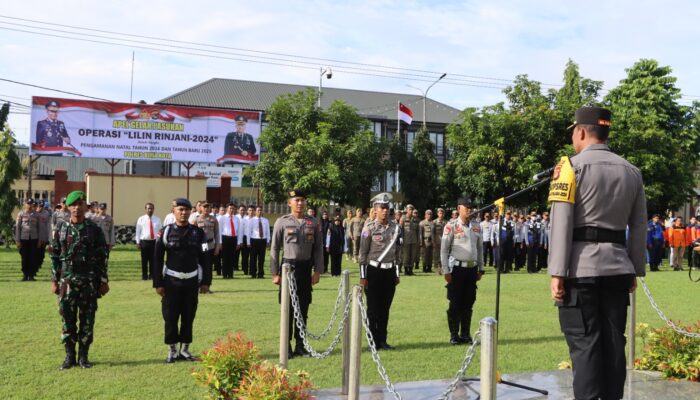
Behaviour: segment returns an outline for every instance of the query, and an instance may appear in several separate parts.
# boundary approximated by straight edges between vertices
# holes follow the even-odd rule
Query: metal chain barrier
[[[480,342],[481,331],[477,330],[474,334],[473,339],[473,343],[468,349],[465,355],[461,368],[457,372],[453,381],[449,384],[447,388],[441,395],[437,400],[447,400],[452,392],[454,391],[457,386],[457,384],[461,382],[463,377],[468,369],[476,352],[476,348]]]
[[[293,273],[288,273],[288,282],[293,312],[294,319],[305,349],[310,353],[313,358],[321,359],[327,357],[337,346],[341,338],[344,328],[344,322],[348,318],[351,302],[350,303],[351,295],[348,295],[341,322],[338,325],[337,332],[331,343],[327,349],[320,353],[313,349],[308,340],[306,328],[300,308],[297,292],[297,287],[295,278]]]
[[[307,336],[313,340],[320,340],[325,338],[330,332],[336,321],[341,301],[345,297],[343,296],[345,287],[343,278],[341,280],[338,289],[338,294],[335,303],[334,308],[327,326],[319,335],[315,335],[310,332],[306,332]]]
[[[666,324],[678,333],[687,337],[696,338],[696,339],[700,338],[700,333],[696,333],[688,332],[679,327],[672,321],[668,319],[660,308],[655,301],[643,277],[640,277],[639,280],[641,281],[642,287],[651,304],[652,308],[654,308],[662,320],[664,320]]]

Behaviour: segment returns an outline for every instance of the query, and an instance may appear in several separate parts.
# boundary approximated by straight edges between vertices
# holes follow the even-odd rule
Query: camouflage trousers
[[[97,307],[98,292],[93,283],[83,280],[64,280],[61,283],[58,305],[63,324],[61,338],[63,343],[80,343],[87,346],[93,342],[93,332]]]

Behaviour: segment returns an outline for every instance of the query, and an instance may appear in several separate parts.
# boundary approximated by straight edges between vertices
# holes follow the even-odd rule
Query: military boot
[[[79,347],[78,358],[78,362],[81,368],[85,369],[93,367],[92,366],[92,365],[88,359],[89,347],[89,345],[80,344]]]
[[[308,357],[310,356],[310,354],[305,348],[302,342],[296,342],[294,353],[293,353],[295,356]]]
[[[461,330],[461,334],[459,338],[462,343],[471,344],[472,342],[472,338],[470,335],[470,326],[472,314],[472,311],[465,311],[462,316],[460,320]]]
[[[70,369],[72,366],[77,365],[76,358],[75,343],[70,343],[66,342],[65,345],[66,356],[63,362],[60,367],[60,370]]]
[[[179,353],[178,353],[176,344],[170,344],[169,347],[169,352],[165,362],[168,363],[174,363],[178,358]]]
[[[459,320],[453,317],[448,310],[447,315],[448,326],[450,331],[450,344],[454,345],[458,345],[462,343],[459,338]]]
[[[189,343],[181,343],[180,354],[179,352],[179,357],[181,360],[192,361],[196,361],[196,357],[189,352]]]

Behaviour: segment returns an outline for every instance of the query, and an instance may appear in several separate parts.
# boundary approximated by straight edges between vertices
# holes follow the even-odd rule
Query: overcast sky
[[[457,108],[486,106],[504,100],[500,89],[520,73],[547,84],[560,85],[564,65],[570,57],[579,64],[583,76],[604,81],[606,89],[614,87],[625,74],[625,69],[641,58],[653,58],[672,67],[686,102],[700,99],[697,44],[700,2],[690,1],[405,1],[276,1],[52,1],[4,1],[0,13],[0,78],[8,79],[118,101],[129,102],[132,50],[135,54],[133,101],[153,102],[214,77],[318,86],[319,66],[340,64],[311,58],[346,61],[365,64],[340,66],[323,86],[417,94],[407,83],[424,89],[444,71],[447,78],[430,90],[429,97]],[[209,57],[175,53],[171,51],[205,54],[201,51],[181,48],[197,46],[163,41],[160,46],[124,42],[119,46],[49,36],[45,35],[76,36],[46,29],[77,31],[68,28],[18,20],[19,18],[72,26],[228,47],[210,48]],[[73,96],[0,81],[0,98],[29,105],[31,95]],[[28,115],[12,114],[9,122],[21,142],[27,144],[30,124]],[[93,31],[81,31],[79,39],[116,42],[90,35],[115,36]],[[135,47],[156,47],[168,51],[156,51]],[[307,57],[294,59],[270,53]],[[224,59],[254,58],[255,62]],[[132,40],[154,41],[132,36]],[[38,35],[15,30],[43,33]],[[415,71],[382,68],[403,68]]]

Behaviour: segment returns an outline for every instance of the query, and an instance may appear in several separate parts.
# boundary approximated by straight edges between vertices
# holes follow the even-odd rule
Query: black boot
[[[459,320],[453,317],[448,310],[447,315],[448,326],[450,331],[450,344],[457,345],[461,344],[459,337]]]
[[[79,347],[78,362],[81,368],[85,369],[93,367],[91,366],[93,365],[89,362],[88,357],[89,349],[89,345],[86,345],[80,344]]]
[[[70,343],[66,342],[65,345],[66,356],[63,362],[60,367],[60,370],[70,369],[72,366],[77,365],[76,358],[75,343]]]
[[[296,344],[295,349],[293,354],[296,356],[306,357],[310,356],[310,354],[305,348],[302,342],[296,342]]]
[[[178,360],[179,353],[178,353],[176,344],[170,344],[169,347],[169,352],[165,362],[168,363],[173,363]]]
[[[189,352],[189,343],[181,343],[179,357],[181,360],[192,361],[196,361],[196,357]]]
[[[462,318],[460,320],[461,330],[460,341],[463,343],[470,344],[472,343],[472,339],[470,335],[470,326],[472,314],[472,310],[466,311],[462,314]]]

